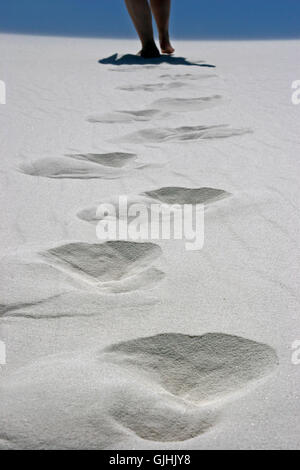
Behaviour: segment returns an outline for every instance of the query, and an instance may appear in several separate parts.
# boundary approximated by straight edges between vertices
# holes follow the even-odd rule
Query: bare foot
[[[170,54],[174,53],[175,49],[172,46],[170,42],[169,35],[167,34],[160,38],[160,42],[161,52],[164,54]]]
[[[155,58],[160,57],[160,53],[154,41],[150,43],[143,45],[143,47],[141,51],[137,54],[144,58]]]

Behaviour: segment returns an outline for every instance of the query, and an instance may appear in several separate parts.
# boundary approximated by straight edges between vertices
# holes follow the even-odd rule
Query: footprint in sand
[[[225,101],[221,95],[215,95],[211,96],[207,96],[195,98],[163,98],[156,100],[150,105],[163,111],[174,112],[187,112],[200,111],[212,107],[216,106],[220,104]]]
[[[120,285],[98,292],[87,288],[87,292],[78,286],[76,290],[70,287],[68,292],[47,297],[31,302],[16,302],[13,295],[8,299],[6,304],[0,305],[0,317],[6,318],[6,317],[34,319],[49,319],[74,317],[78,318],[83,317],[98,317],[102,318],[104,322],[111,321],[112,317],[120,318],[124,316],[129,319],[134,311],[134,315],[151,315],[153,308],[157,303],[156,297],[138,295],[137,289],[148,290],[157,282],[160,272],[153,270],[152,286],[150,281],[146,282],[145,276],[141,276],[132,280],[132,286],[123,284],[123,291]],[[35,282],[36,289],[44,285],[44,281],[36,277]],[[109,294],[121,292],[128,295],[122,297],[121,304],[119,298]]]
[[[131,153],[118,152],[101,154],[87,153],[66,155],[60,158],[44,158],[31,162],[22,164],[19,170],[28,175],[51,178],[82,179],[117,179],[127,174],[127,172],[133,169],[141,169],[148,165],[138,161],[136,155]]]
[[[71,243],[42,251],[39,255],[44,262],[5,258],[1,260],[0,273],[0,317],[14,316],[36,318],[49,318],[71,316],[102,315],[114,307],[120,310],[151,306],[157,301],[152,298],[138,298],[137,291],[150,290],[166,276],[162,271],[153,266],[160,256],[162,252],[160,247],[153,243],[139,243],[120,241],[112,241],[101,244]],[[134,298],[129,296],[122,299],[122,305],[109,294],[129,293],[135,292]]]
[[[124,65],[117,67],[109,68],[108,70],[112,72],[116,72],[120,73],[124,72],[128,73],[129,72],[136,74],[138,72],[148,70],[152,71],[156,69],[157,69],[157,65],[134,65],[134,64],[129,67],[127,67]]]
[[[210,333],[200,336],[167,333],[149,337],[140,338],[112,345],[101,350],[90,350],[50,356],[20,368],[9,376],[1,386],[0,418],[1,424],[0,439],[4,448],[83,449],[103,449],[121,445],[142,445],[144,440],[162,442],[188,440],[210,429],[220,418],[220,412],[227,402],[252,389],[262,379],[272,373],[278,363],[277,355],[271,347],[244,338],[218,333]]]
[[[125,385],[123,396],[117,388],[111,391],[110,399],[106,401],[107,410],[107,414],[111,417],[115,424],[122,428],[124,433],[123,438],[128,432],[139,438],[147,441],[166,442],[179,442],[194,438],[208,431],[219,421],[219,413],[212,409],[205,409],[208,407],[199,407],[168,393],[164,392],[156,388],[158,387],[150,381],[147,388],[144,384],[135,386]],[[135,412],[138,408],[139,412]]]
[[[163,187],[151,191],[147,191],[138,195],[128,196],[128,204],[135,203],[143,204],[149,211],[151,205],[160,203],[172,205],[175,204],[192,204],[190,205],[203,204],[207,206],[218,201],[231,196],[231,194],[221,189],[209,188],[204,187],[200,188],[170,187]],[[97,224],[99,220],[103,220],[102,214],[98,210],[98,206],[94,206],[77,212],[77,217],[80,219],[93,224]],[[118,197],[107,202],[113,204],[116,209],[116,217],[119,218],[120,216],[118,208]],[[127,214],[128,221],[134,220],[136,216],[131,217]]]
[[[81,281],[109,292],[125,292],[151,286],[165,277],[163,272],[153,267],[152,264],[159,258],[162,253],[161,247],[153,243],[142,243],[123,241],[109,241],[104,243],[92,244],[79,242],[60,245],[42,252],[40,254],[48,263]]]
[[[146,109],[148,110],[132,111],[118,111],[110,113],[96,114],[92,115],[87,118],[87,121],[91,123],[111,123],[132,122],[149,121],[154,118],[159,118],[166,117],[166,115],[162,116],[161,111],[156,109]]]
[[[242,390],[270,373],[278,363],[277,355],[271,347],[244,338],[218,333],[209,333],[202,336],[189,336],[182,334],[166,334],[149,337],[141,338],[112,345],[104,349],[102,353],[106,361],[118,365],[131,373],[138,372],[142,382],[148,380],[160,386],[167,392],[177,397],[197,405],[209,403],[217,399],[224,400],[232,394]]]
[[[141,143],[156,143],[171,142],[190,141],[212,139],[221,139],[248,134],[254,132],[248,128],[232,128],[227,125],[222,125],[204,126],[200,125],[198,126],[186,126],[175,128],[159,128],[146,129],[135,132],[125,136],[120,139],[120,142],[127,142],[140,144]]]
[[[188,112],[199,111],[216,106],[223,103],[224,99],[219,95],[212,96],[208,96],[188,99],[184,98],[163,98],[155,101],[150,105],[150,109],[134,111],[116,111],[111,113],[95,114],[88,117],[87,121],[91,123],[118,123],[125,122],[127,123],[135,121],[150,121],[153,119],[163,119],[169,116],[169,112]]]
[[[180,88],[186,86],[185,82],[175,81],[174,82],[168,83],[163,82],[159,83],[146,84],[136,85],[132,85],[117,87],[118,90],[125,91],[134,91],[132,92],[141,91],[149,92],[156,91],[163,91],[171,89],[175,89]]]
[[[67,154],[66,156],[82,161],[86,161],[98,164],[104,166],[116,168],[122,168],[128,164],[136,159],[136,154],[131,153],[117,152],[112,153],[96,154],[95,153],[75,154]]]
[[[177,80],[200,80],[204,79],[217,78],[217,74],[195,74],[186,73],[182,74],[163,74],[159,76],[159,78],[172,80],[176,81]]]
[[[141,308],[144,313],[149,311],[158,300],[153,296],[138,295],[138,291],[151,290],[164,275],[162,272],[151,266],[143,271],[128,278],[123,278],[119,281],[105,282],[90,289],[86,282],[72,276],[68,273],[57,269],[49,264],[27,260],[11,259],[7,257],[2,259],[0,265],[0,317],[19,317],[36,319],[41,318],[58,318],[74,316],[78,317],[89,316],[99,316],[106,318],[108,312],[117,312],[121,315],[131,314],[133,308],[137,313]],[[126,293],[127,297],[123,296],[121,305],[118,296],[109,295],[113,293]]]
[[[163,187],[158,189],[144,192],[143,194],[151,198],[167,204],[203,204],[207,205],[230,196],[230,193],[226,192],[225,190],[206,187],[200,188],[171,187],[170,187]]]

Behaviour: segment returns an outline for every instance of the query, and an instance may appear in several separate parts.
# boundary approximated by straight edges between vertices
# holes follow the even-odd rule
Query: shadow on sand
[[[208,64],[203,61],[192,62],[183,57],[177,57],[166,55],[162,55],[158,58],[146,59],[140,56],[131,54],[126,54],[120,56],[116,53],[111,56],[99,60],[99,64],[122,65],[157,65],[165,63],[171,65],[181,65],[190,66],[207,67],[214,68],[216,65]]]

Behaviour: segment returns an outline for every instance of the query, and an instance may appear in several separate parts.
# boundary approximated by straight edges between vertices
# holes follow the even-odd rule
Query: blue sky
[[[175,38],[182,39],[196,38],[211,39],[215,38],[234,39],[243,38],[247,39],[264,38],[300,38],[300,0],[173,0],[172,25],[172,34]],[[111,37],[136,37],[124,5],[124,0],[1,0],[0,13],[0,32],[13,32],[33,34],[42,34],[80,36]]]

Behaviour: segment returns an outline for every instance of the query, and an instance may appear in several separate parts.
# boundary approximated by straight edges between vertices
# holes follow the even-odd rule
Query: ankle
[[[168,30],[164,30],[159,32],[159,36],[160,42],[170,42],[169,33],[169,31]]]
[[[147,42],[143,42],[142,45],[142,49],[146,51],[155,51],[157,48],[156,44],[154,40]]]
[[[145,49],[150,49],[154,47],[156,47],[156,45],[153,37],[152,39],[144,40],[142,42],[142,48]]]

